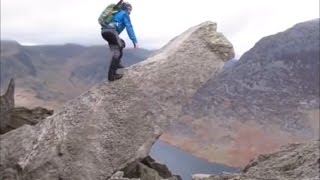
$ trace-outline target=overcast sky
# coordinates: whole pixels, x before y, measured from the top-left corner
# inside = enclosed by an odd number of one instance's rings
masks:
[[[190,27],[209,20],[218,23],[218,31],[223,33],[232,43],[238,56],[248,50],[261,38],[287,29],[297,23],[317,18],[319,18],[319,0],[183,0],[128,0],[133,6],[133,10],[131,16],[131,20],[139,42],[140,47],[150,49],[160,48],[176,35],[178,35]],[[15,40],[22,44],[52,44],[79,43],[84,45],[105,44],[100,35],[100,27],[97,20],[102,10],[110,3],[116,3],[118,0],[1,0],[1,40]],[[127,44],[131,44],[125,30],[120,36],[127,40]]]

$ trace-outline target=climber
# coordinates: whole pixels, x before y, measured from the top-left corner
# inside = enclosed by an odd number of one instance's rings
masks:
[[[137,38],[136,38],[133,27],[131,23],[130,16],[132,9],[132,5],[127,2],[123,2],[123,0],[120,0],[116,5],[112,4],[107,7],[102,13],[99,18],[99,22],[101,26],[101,32],[103,39],[107,41],[109,45],[110,50],[112,54],[111,62],[109,67],[108,78],[109,81],[113,81],[119,79],[123,77],[123,73],[118,73],[125,67],[121,63],[121,59],[123,54],[123,50],[126,46],[124,41],[119,36],[122,31],[126,28],[129,37],[133,43],[134,48],[138,48]]]

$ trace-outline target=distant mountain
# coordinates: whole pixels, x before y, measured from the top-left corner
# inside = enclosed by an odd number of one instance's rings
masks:
[[[35,106],[56,107],[60,104],[75,97],[102,80],[106,78],[108,68],[111,55],[107,46],[93,46],[87,47],[74,44],[56,45],[32,46],[23,46],[13,41],[1,41],[1,92],[3,87],[7,87],[7,84],[10,78],[16,78],[16,88],[17,104],[31,107]],[[153,51],[142,49],[125,49],[123,60],[124,66],[129,66],[145,59],[151,55]]]
[[[224,70],[228,69],[234,66],[238,61],[237,59],[232,59],[230,60],[229,60],[224,64],[223,69]]]
[[[162,138],[168,142],[184,149],[192,152],[198,156],[216,162],[221,162],[238,166],[244,165],[257,154],[270,152],[284,144],[294,141],[306,141],[319,138],[319,70],[320,66],[319,51],[320,38],[319,33],[319,19],[298,24],[285,31],[262,39],[250,50],[243,55],[238,62],[231,67],[226,69],[198,90],[191,103],[184,108],[185,113],[184,122],[176,125]]]

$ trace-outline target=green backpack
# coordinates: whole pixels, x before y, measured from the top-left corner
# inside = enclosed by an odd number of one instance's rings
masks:
[[[101,26],[105,26],[109,24],[112,20],[113,19],[113,15],[119,11],[121,7],[119,6],[119,2],[118,4],[112,4],[108,5],[105,9],[101,14],[99,17],[98,21]]]

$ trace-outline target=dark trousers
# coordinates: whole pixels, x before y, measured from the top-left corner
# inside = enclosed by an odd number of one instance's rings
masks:
[[[122,56],[123,56],[123,50],[125,46],[125,45],[124,41],[120,38],[117,32],[114,28],[110,28],[106,29],[103,29],[102,31],[102,35],[103,39],[107,41],[109,45],[110,50],[112,54],[112,57],[109,68],[108,77],[113,76],[116,72],[120,65]]]

